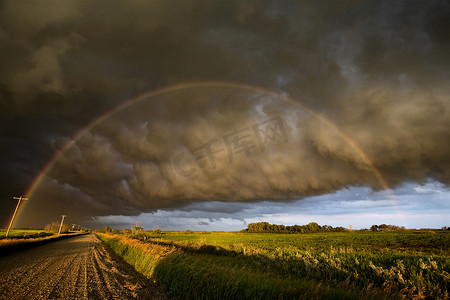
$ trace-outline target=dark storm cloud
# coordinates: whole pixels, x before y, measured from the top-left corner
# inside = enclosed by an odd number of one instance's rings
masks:
[[[430,176],[445,184],[449,183],[450,149],[449,52],[449,4],[445,1],[366,1],[307,2],[281,1],[117,1],[106,4],[102,1],[57,2],[53,1],[3,1],[0,7],[0,64],[1,196],[7,204],[4,215],[9,215],[15,202],[7,200],[24,192],[41,169],[70,137],[103,113],[132,97],[163,86],[196,81],[224,80],[261,86],[287,95],[306,104],[337,124],[367,155],[392,187],[408,179],[422,182]],[[259,93],[218,88],[214,90],[198,89],[186,94],[197,97],[195,101],[177,94],[173,99],[151,99],[148,105],[117,115],[85,135],[55,166],[28,206],[70,208],[72,216],[120,214],[136,214],[161,208],[179,207],[195,201],[219,200],[228,201],[292,198],[331,192],[346,186],[363,185],[381,187],[361,155],[323,121],[277,98]],[[179,176],[173,169],[173,156],[183,152],[188,157],[194,149],[213,139],[221,140],[235,129],[244,128],[277,116],[281,117],[289,136],[289,143],[278,143],[268,150],[236,161],[226,168],[226,177],[198,171],[190,177]],[[52,220],[53,216],[43,214],[36,222]],[[204,170],[192,160],[197,170]],[[206,104],[201,108],[201,96]]]

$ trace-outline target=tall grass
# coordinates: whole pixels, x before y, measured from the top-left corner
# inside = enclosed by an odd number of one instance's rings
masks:
[[[301,298],[316,299],[355,299],[360,298],[375,299],[400,298],[404,294],[397,284],[393,284],[398,278],[391,282],[376,285],[373,278],[359,275],[357,270],[350,270],[348,265],[344,267],[344,263],[349,263],[333,255],[322,254],[318,258],[309,253],[300,254],[281,249],[278,253],[264,253],[255,249],[240,249],[234,246],[232,251],[220,247],[202,244],[188,244],[181,242],[175,243],[149,238],[145,242],[123,236],[100,234],[100,238],[139,271],[148,277],[153,278],[173,295],[183,299],[295,299]],[[362,264],[360,262],[354,259],[352,264]],[[377,271],[371,271],[368,266],[369,273],[373,275]],[[381,277],[387,275],[382,272]]]
[[[142,232],[131,237],[116,235],[100,235],[106,243],[144,274],[155,279],[174,295],[185,299],[208,298],[238,298],[242,299],[257,298],[333,298],[340,299],[356,297],[367,299],[397,298],[420,299],[449,299],[448,291],[450,284],[449,269],[450,265],[449,248],[450,233],[433,234],[408,232],[392,234],[378,233],[338,233],[299,235],[223,233],[181,234],[158,234]]]
[[[179,252],[177,248],[173,246],[169,246],[143,243],[137,240],[118,235],[102,234],[97,234],[97,236],[127,262],[133,265],[137,271],[148,277],[153,277],[155,266],[165,257],[172,253]]]

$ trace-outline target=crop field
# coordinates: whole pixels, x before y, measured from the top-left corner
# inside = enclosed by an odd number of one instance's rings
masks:
[[[114,234],[99,234],[100,238],[127,261],[143,274],[154,279],[172,295],[179,298],[264,299],[284,298],[349,299],[448,299],[448,292],[450,284],[450,232],[438,231],[367,232],[362,231],[304,234],[246,233],[205,232],[201,233],[172,232],[162,233],[147,232]]]

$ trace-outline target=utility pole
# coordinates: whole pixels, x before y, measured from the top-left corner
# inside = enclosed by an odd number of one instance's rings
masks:
[[[13,199],[18,200],[19,200],[14,212],[13,216],[9,225],[5,238],[7,238],[9,234],[11,228],[14,222],[14,220],[16,216],[18,210],[20,206],[21,201],[25,201],[29,199],[28,198],[24,198],[21,196],[19,197],[13,197]]]
[[[59,236],[61,234],[62,226],[63,226],[64,218],[68,216],[64,215],[61,215],[62,218],[58,234]]]

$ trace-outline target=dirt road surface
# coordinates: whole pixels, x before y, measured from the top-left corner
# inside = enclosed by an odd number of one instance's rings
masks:
[[[167,299],[163,291],[152,282],[136,271],[108,248],[93,233],[50,243],[14,253],[0,258],[0,299]]]

